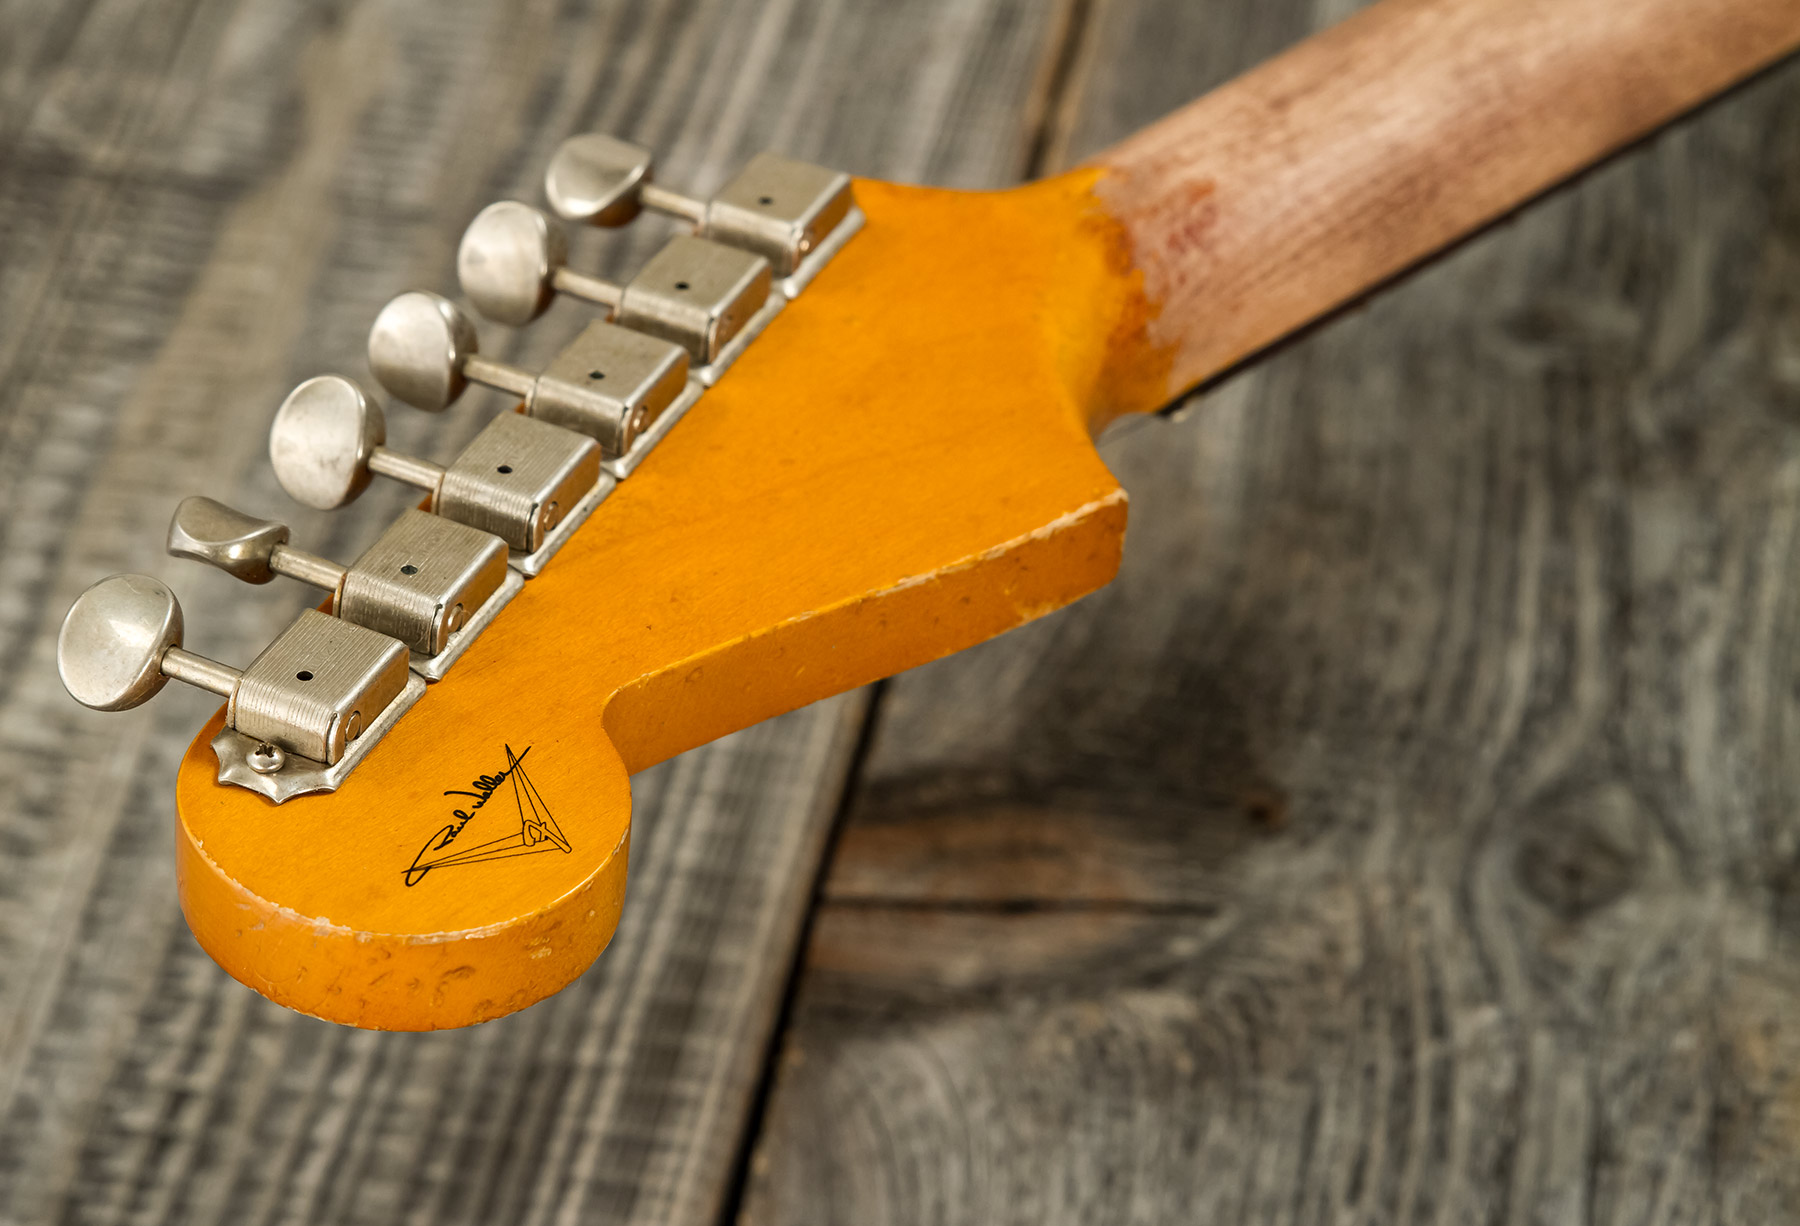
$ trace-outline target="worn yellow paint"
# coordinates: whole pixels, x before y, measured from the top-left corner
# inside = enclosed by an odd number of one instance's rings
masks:
[[[1119,563],[1127,499],[1094,452],[1090,435],[1118,413],[1155,407],[1166,391],[1168,360],[1144,341],[1150,316],[1122,236],[1097,205],[1090,170],[1010,192],[967,194],[858,182],[868,225],[728,374],[336,792],[276,805],[216,781],[210,724],[191,746],[178,777],[181,900],[198,941],[233,975],[284,1005],[366,1028],[425,1029],[469,1024],[517,1010],[565,986],[601,952],[618,921],[625,883],[632,772],[758,720],[966,647],[1064,605],[1108,581]],[[460,809],[471,814],[450,851],[520,832],[510,778],[476,811],[471,780],[505,772],[510,745],[572,847],[433,871],[408,887],[404,870]]]

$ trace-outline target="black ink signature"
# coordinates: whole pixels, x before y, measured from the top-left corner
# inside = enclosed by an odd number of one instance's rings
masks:
[[[470,790],[454,789],[444,791],[445,796],[474,797],[474,804],[453,810],[451,822],[438,830],[429,838],[404,873],[404,885],[415,886],[434,869],[485,862],[555,850],[570,853],[573,849],[522,766],[531,747],[516,755],[506,746],[508,766],[497,774],[482,774],[471,781]],[[445,852],[488,801],[509,782],[520,822],[518,832],[442,855],[432,854]]]

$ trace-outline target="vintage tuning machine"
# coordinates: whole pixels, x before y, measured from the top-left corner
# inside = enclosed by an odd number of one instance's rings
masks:
[[[373,630],[308,609],[242,671],[183,649],[182,608],[167,586],[148,576],[124,573],[101,580],[78,597],[64,620],[56,649],[60,674],[71,695],[90,708],[111,712],[141,705],[173,678],[226,698],[225,727],[212,743],[220,758],[220,780],[254,789],[278,802],[294,795],[333,788],[425,689],[423,680],[410,673],[405,645]]]
[[[632,220],[644,207],[690,221],[702,237],[757,253],[770,262],[786,296],[793,297],[861,226],[863,217],[856,207],[849,175],[764,152],[756,156],[708,202],[664,189],[652,181],[652,156],[647,149],[601,133],[578,135],[561,143],[545,175],[546,195],[556,213],[567,220],[599,226],[620,226]]]
[[[543,314],[557,293],[567,293],[606,308],[619,326],[679,344],[690,353],[702,382],[711,383],[782,307],[785,297],[771,294],[771,267],[761,255],[692,236],[676,236],[623,286],[573,271],[566,266],[566,239],[558,223],[537,209],[515,201],[503,201],[486,207],[465,230],[458,252],[459,281],[478,311],[497,322],[520,327]]]
[[[383,412],[357,383],[341,376],[327,375],[307,380],[292,391],[277,412],[269,438],[270,459],[279,483],[297,501],[319,510],[337,509],[358,497],[376,473],[426,490],[430,512],[500,537],[508,545],[513,563],[526,578],[535,575],[617,482],[600,468],[600,448],[592,438],[516,413],[500,413],[447,467],[395,452],[385,446],[386,428]]]
[[[496,613],[521,587],[524,580],[507,566],[507,546],[494,535],[415,509],[409,509],[349,567],[289,546],[287,526],[247,515],[206,497],[188,497],[177,508],[168,530],[167,547],[171,555],[207,563],[248,583],[263,584],[280,574],[328,591],[337,617],[399,640],[411,651],[411,667],[427,680],[439,680]]]
[[[528,415],[582,434],[598,442],[610,469],[663,430],[701,394],[701,387],[688,379],[688,354],[675,344],[598,321],[585,328],[541,375],[480,357],[474,324],[460,308],[442,296],[414,290],[392,299],[381,311],[369,336],[368,357],[378,382],[397,399],[427,411],[441,411],[459,398],[472,381],[520,396]]]

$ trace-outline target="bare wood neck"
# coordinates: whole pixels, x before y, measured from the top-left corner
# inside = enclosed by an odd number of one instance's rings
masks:
[[[1787,0],[1385,0],[1219,89],[1098,156],[1099,196],[1125,230],[1152,309],[1148,340],[1171,362],[1163,398],[1175,396],[1379,284],[1800,46],[1800,4]]]

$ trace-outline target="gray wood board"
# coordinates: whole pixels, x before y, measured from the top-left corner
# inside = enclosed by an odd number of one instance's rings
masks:
[[[1221,385],[1177,422],[1127,422],[1101,448],[1133,498],[1123,575],[1072,610],[891,683],[819,910],[743,1208],[747,1222],[1746,1222],[1800,1218],[1800,719],[1794,667],[1800,632],[1800,64],[1788,64]],[[1080,157],[1341,13],[1298,2],[1110,0],[1094,5],[1053,146]]]
[[[175,685],[142,711],[108,717],[78,710],[55,679],[53,634],[74,594],[105,573],[142,569],[168,579],[187,605],[190,647],[226,661],[246,662],[310,597],[292,583],[254,590],[161,554],[164,524],[179,497],[201,491],[292,523],[296,540],[332,556],[352,556],[407,500],[405,490],[380,482],[352,512],[306,513],[279,493],[263,458],[265,428],[281,395],[302,377],[332,369],[364,377],[363,334],[382,301],[405,288],[452,289],[456,235],[482,203],[506,196],[537,200],[536,175],[562,136],[598,126],[654,145],[663,181],[707,192],[750,152],[767,146],[866,173],[976,187],[1018,175],[1062,10],[1017,0],[589,2],[405,1],[380,5],[96,0],[10,4],[0,16],[0,614],[0,1221],[14,1222],[710,1222],[725,1196],[866,699],[854,694],[744,733],[638,778],[631,892],[621,933],[593,971],[550,1003],[471,1031],[422,1036],[358,1033],[290,1014],[227,979],[191,942],[176,906],[170,854],[174,765],[213,701]],[[483,394],[435,419],[400,408],[389,416],[394,446],[445,458],[504,402]],[[648,221],[623,234],[577,236],[575,262],[616,275],[646,258],[666,229]],[[562,305],[524,334],[485,330],[494,352],[540,365],[588,316]]]

